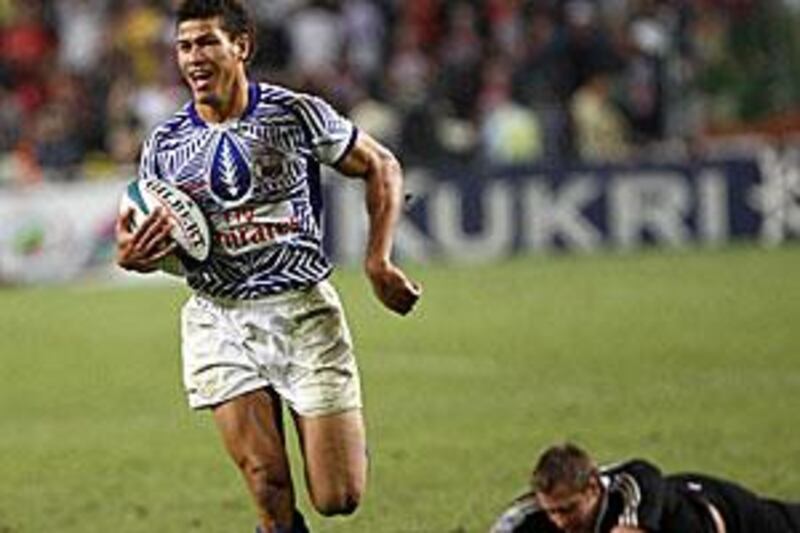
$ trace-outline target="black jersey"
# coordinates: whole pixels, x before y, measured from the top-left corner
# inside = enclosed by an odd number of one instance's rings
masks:
[[[600,469],[600,480],[604,490],[593,533],[609,533],[617,524],[655,533],[718,533],[708,504],[714,505],[724,520],[727,533],[800,533],[800,506],[761,498],[736,484],[699,474],[683,474],[664,476],[656,466],[643,460],[635,460]],[[521,497],[493,524],[492,533],[561,533],[536,502],[535,495],[531,493]]]
[[[666,480],[672,490],[683,494],[689,499],[697,499],[711,504],[718,510],[724,521],[727,533],[800,533],[800,503],[789,503],[761,497],[743,487],[732,482],[705,475],[688,473],[667,476]]]

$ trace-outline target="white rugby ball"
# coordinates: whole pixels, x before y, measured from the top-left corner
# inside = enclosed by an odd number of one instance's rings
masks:
[[[172,220],[172,228],[170,234],[182,252],[193,260],[202,262],[208,257],[211,247],[211,239],[208,223],[198,204],[188,195],[169,183],[155,179],[135,180],[127,186],[120,203],[120,214],[132,208],[134,211],[132,232],[159,206]]]

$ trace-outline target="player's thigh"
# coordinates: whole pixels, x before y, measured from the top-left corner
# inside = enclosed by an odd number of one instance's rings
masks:
[[[213,409],[213,416],[227,450],[246,475],[267,471],[274,480],[289,480],[289,468],[285,448],[285,439],[282,421],[281,401],[271,389],[262,389],[236,397],[217,406]]]
[[[347,411],[333,414],[310,416],[295,415],[305,460],[307,481],[312,498],[317,505],[339,507],[344,506],[357,505],[366,487],[368,463],[364,422],[361,409],[352,409]]]

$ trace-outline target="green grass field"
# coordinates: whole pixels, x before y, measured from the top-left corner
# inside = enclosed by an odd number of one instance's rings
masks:
[[[369,491],[358,514],[348,519],[322,519],[309,510],[301,478],[295,473],[301,504],[316,532],[484,532],[504,505],[523,488],[535,454],[550,443],[570,438],[591,448],[602,462],[638,455],[653,459],[669,470],[700,470],[734,478],[769,495],[800,499],[800,247],[768,251],[744,247],[726,250],[518,259],[499,265],[470,267],[424,266],[410,269],[425,286],[425,297],[415,315],[401,320],[381,310],[358,271],[342,271],[334,277],[347,306],[363,373],[372,465]],[[224,454],[208,415],[188,412],[180,386],[177,312],[187,292],[178,286],[150,286],[130,288],[63,287],[0,291],[0,533],[141,533],[252,533],[253,512],[237,472]]]

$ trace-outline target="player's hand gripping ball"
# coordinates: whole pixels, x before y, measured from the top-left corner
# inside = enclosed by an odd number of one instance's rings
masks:
[[[134,232],[155,209],[159,207],[168,215],[172,223],[170,235],[177,245],[178,250],[159,262],[158,268],[172,274],[182,275],[184,271],[184,263],[205,261],[210,253],[211,241],[208,223],[201,209],[193,199],[173,185],[159,180],[135,180],[128,185],[120,202],[120,214],[132,209],[131,225],[128,229]]]

